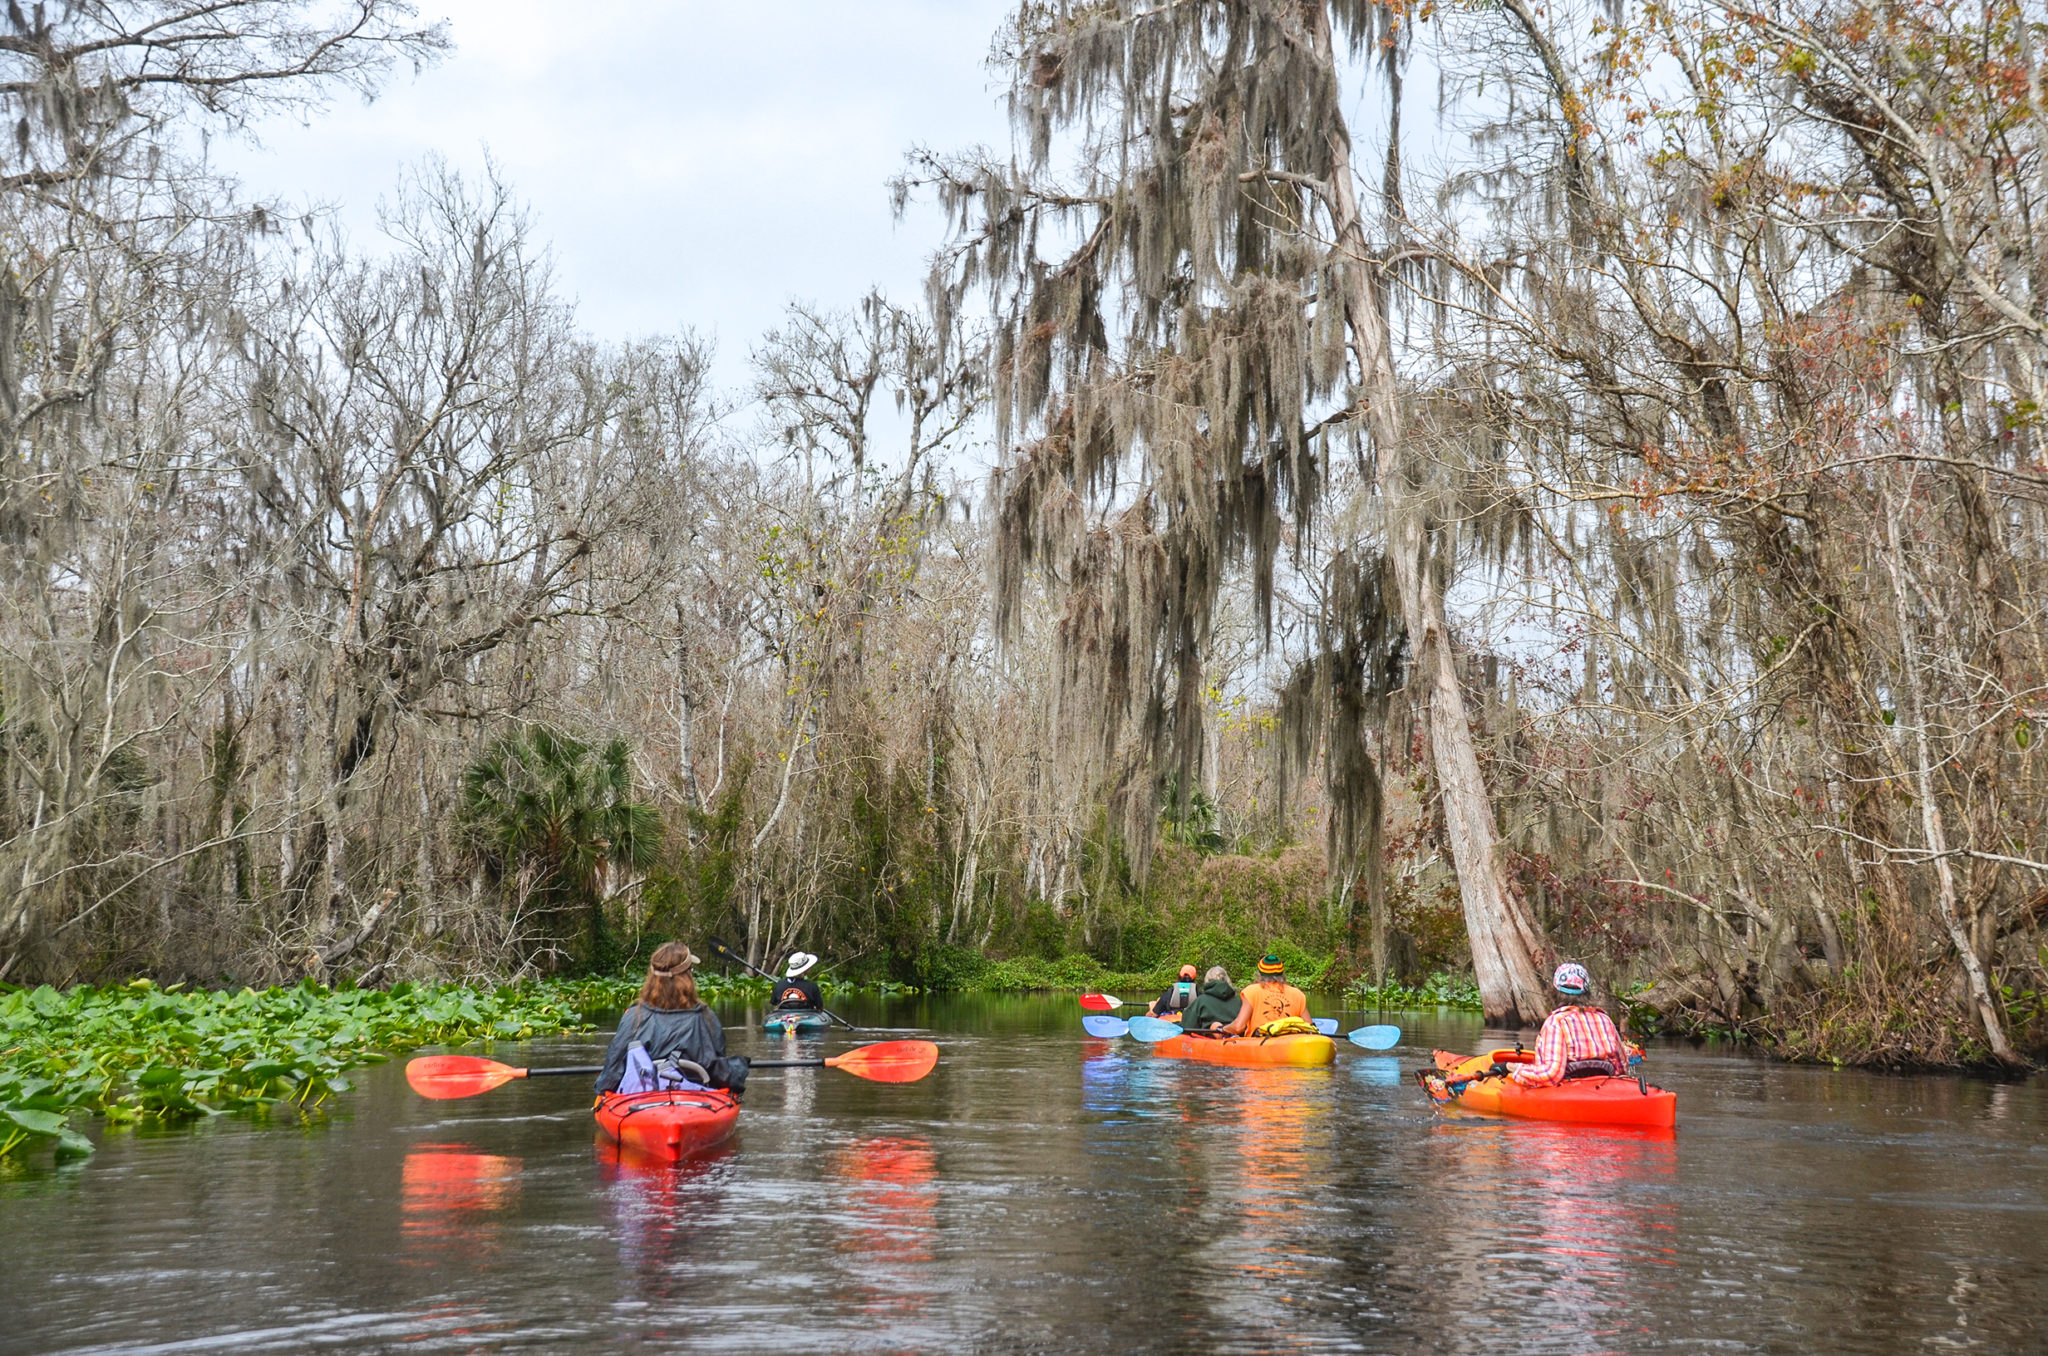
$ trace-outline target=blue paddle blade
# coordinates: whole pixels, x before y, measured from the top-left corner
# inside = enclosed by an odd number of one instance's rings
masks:
[[[1339,1029],[1339,1024],[1335,1018],[1314,1018],[1312,1023],[1323,1035],[1332,1036],[1336,1035]]]
[[[1392,1025],[1375,1025],[1357,1029],[1348,1033],[1348,1039],[1354,1044],[1366,1049],[1379,1050],[1389,1049],[1398,1043],[1401,1037],[1400,1027]]]
[[[1140,1041],[1155,1043],[1173,1038],[1182,1034],[1182,1029],[1178,1024],[1139,1014],[1128,1021],[1129,1033]]]
[[[1129,1024],[1121,1018],[1103,1014],[1091,1014],[1083,1017],[1083,1026],[1089,1035],[1100,1038],[1116,1038],[1128,1034]]]

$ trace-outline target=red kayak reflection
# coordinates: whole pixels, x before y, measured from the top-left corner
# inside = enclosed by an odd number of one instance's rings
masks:
[[[1468,1255],[1491,1296],[1514,1312],[1523,1332],[1548,1332],[1566,1349],[1584,1352],[1630,1349],[1642,1335],[1630,1312],[1645,1288],[1674,1283],[1660,1271],[1674,1265],[1678,1160],[1676,1130],[1465,1118],[1436,1126],[1432,1138],[1441,1171],[1432,1188],[1442,1195],[1464,1196],[1469,1228],[1441,1241],[1448,1253]]]
[[[438,1250],[459,1242],[464,1248],[489,1247],[498,1222],[492,1218],[516,1205],[521,1188],[522,1159],[483,1153],[466,1144],[429,1144],[412,1147],[402,1165],[401,1203],[402,1231],[408,1245]]]
[[[936,1226],[936,1157],[929,1142],[919,1137],[869,1137],[856,1140],[830,1160],[833,1175],[848,1184],[847,1225],[834,1244],[863,1291],[857,1298],[863,1312],[903,1317],[920,1313],[925,1306]]]

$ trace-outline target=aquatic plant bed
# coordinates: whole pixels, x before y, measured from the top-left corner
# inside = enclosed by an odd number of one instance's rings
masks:
[[[1482,1004],[1476,981],[1469,976],[1440,971],[1429,976],[1419,988],[1410,988],[1391,981],[1377,989],[1362,977],[1346,989],[1346,1000],[1359,1010],[1415,1010],[1441,1007],[1480,1012]]]
[[[494,990],[401,984],[384,990],[330,990],[309,982],[295,987],[232,991],[186,990],[140,980],[118,986],[0,990],[0,1158],[53,1144],[60,1155],[90,1153],[93,1145],[69,1123],[71,1117],[97,1113],[112,1123],[164,1121],[285,1106],[304,1110],[349,1087],[344,1070],[422,1045],[520,1039],[581,1028],[581,996],[561,985],[527,985]]]

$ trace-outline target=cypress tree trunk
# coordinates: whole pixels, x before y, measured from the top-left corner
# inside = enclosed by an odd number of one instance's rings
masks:
[[[1413,651],[1410,678],[1426,701],[1435,771],[1485,1019],[1509,1027],[1535,1023],[1550,1010],[1548,991],[1537,968],[1542,935],[1509,885],[1500,861],[1493,808],[1480,771],[1465,700],[1456,671],[1442,595],[1430,559],[1425,507],[1414,495],[1415,468],[1399,400],[1389,341],[1353,185],[1348,134],[1340,120],[1331,126],[1331,165],[1321,192],[1335,228],[1337,250],[1352,257],[1345,302],[1352,345],[1362,376],[1366,416],[1377,450],[1377,478],[1388,521],[1389,550]],[[1315,6],[1314,43],[1334,82],[1336,72],[1327,7]]]

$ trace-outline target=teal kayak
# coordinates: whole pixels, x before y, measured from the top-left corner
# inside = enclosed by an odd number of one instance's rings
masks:
[[[822,1012],[812,1011],[792,1011],[788,1012],[772,1012],[764,1019],[763,1029],[772,1032],[780,1032],[821,1029],[832,1025],[831,1019]]]

